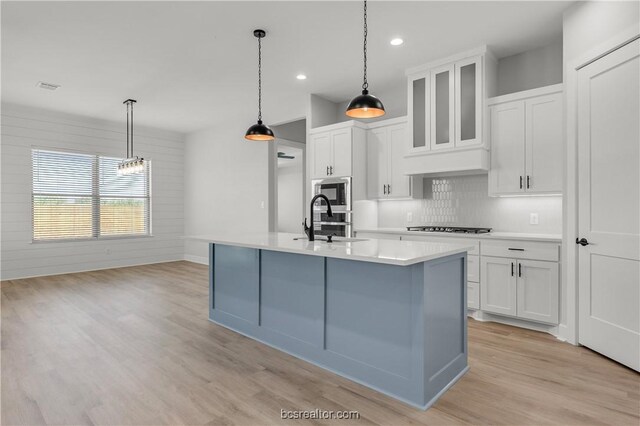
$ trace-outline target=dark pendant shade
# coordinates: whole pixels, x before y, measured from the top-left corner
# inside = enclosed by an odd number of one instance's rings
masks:
[[[267,126],[263,124],[260,119],[256,124],[252,125],[247,131],[245,135],[245,139],[249,140],[258,141],[269,141],[274,140],[274,134],[272,130]]]
[[[346,113],[347,116],[355,118],[372,118],[379,117],[385,114],[385,110],[381,101],[376,97],[368,93],[368,90],[364,89],[361,94],[352,99],[347,108]]]

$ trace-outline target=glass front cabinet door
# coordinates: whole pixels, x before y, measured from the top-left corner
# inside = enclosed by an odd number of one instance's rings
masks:
[[[430,79],[431,101],[431,150],[454,148],[454,117],[455,105],[454,96],[455,92],[454,87],[454,64],[441,67],[432,70]]]
[[[482,65],[480,56],[476,56],[468,59],[456,62],[455,69],[455,146],[458,147],[478,144],[482,142],[482,113]]]
[[[410,141],[409,152],[415,152],[428,151],[430,148],[429,107],[429,90],[430,82],[428,73],[410,76],[408,80],[408,90],[409,104],[410,134],[409,141]]]

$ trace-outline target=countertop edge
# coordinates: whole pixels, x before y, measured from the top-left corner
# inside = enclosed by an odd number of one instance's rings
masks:
[[[218,237],[198,236],[185,236],[184,239],[199,241],[214,244],[228,245],[246,248],[260,249],[280,252],[322,257],[347,260],[362,261],[371,263],[401,266],[408,266],[442,258],[453,255],[467,252],[474,248],[471,246],[467,247],[465,246],[426,256],[421,256],[408,260],[398,260],[357,255],[350,254],[346,255],[335,254],[323,252],[317,252],[293,248],[283,247],[276,247],[266,244],[242,242],[235,241]]]

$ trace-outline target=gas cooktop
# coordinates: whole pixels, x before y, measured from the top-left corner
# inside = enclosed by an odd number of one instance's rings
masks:
[[[440,232],[453,233],[476,234],[482,234],[491,232],[492,228],[461,227],[451,226],[447,226],[432,225],[428,226],[411,226],[407,227],[407,231],[430,232]]]

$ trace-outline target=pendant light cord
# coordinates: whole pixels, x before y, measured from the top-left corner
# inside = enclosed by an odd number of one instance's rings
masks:
[[[130,126],[131,130],[131,157],[129,158],[133,158],[134,154],[134,123],[134,112],[133,103],[130,103],[131,113],[130,111],[131,117],[131,122]]]
[[[127,107],[126,112],[126,131],[127,135],[126,152],[126,159],[131,158],[130,153],[130,123],[129,119],[130,113],[129,114],[130,103],[126,102]]]
[[[261,89],[261,38],[263,37],[258,37],[258,92],[258,106],[259,110],[258,115],[258,122],[261,122],[262,118],[261,105],[262,100]]]
[[[364,35],[363,52],[364,68],[363,83],[362,87],[364,91],[368,89],[367,74],[367,37],[368,33],[367,24],[367,0],[364,0]]]

